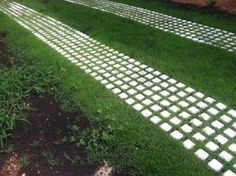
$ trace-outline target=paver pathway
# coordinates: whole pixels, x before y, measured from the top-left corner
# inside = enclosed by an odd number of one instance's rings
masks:
[[[158,126],[175,139],[181,141],[186,149],[192,150],[200,159],[205,161],[213,170],[220,172],[225,176],[234,176],[236,172],[236,144],[235,140],[236,132],[236,111],[213,99],[160,72],[126,55],[106,46],[84,34],[48,16],[46,16],[15,2],[2,1],[0,4],[0,10],[15,20],[22,26],[30,31],[36,36],[94,78],[144,116]]]
[[[190,39],[197,42],[203,43],[224,49],[232,52],[236,52],[236,34],[234,33],[219,29],[200,24],[193,22],[170,16],[153,11],[137,7],[115,2],[110,1],[106,0],[64,0],[66,1],[79,4],[90,7],[96,9],[104,11],[123,17],[145,24],[163,31],[172,33],[185,38]]]

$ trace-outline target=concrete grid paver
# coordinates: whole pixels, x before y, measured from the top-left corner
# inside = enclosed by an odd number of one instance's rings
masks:
[[[117,51],[62,23],[50,17],[41,14],[16,2],[2,1],[0,4],[0,10],[15,20],[22,26],[30,31],[36,36],[76,65],[117,95],[137,111],[152,122],[157,125],[175,139],[181,141],[186,149],[192,150],[199,159],[204,160],[214,170],[221,173],[225,176],[233,176],[236,172],[236,144],[235,140],[236,124],[236,111],[210,97],[189,87],[182,83],[144,64]]]
[[[221,48],[231,52],[236,52],[236,35],[235,33],[205,25],[190,21],[171,16],[160,13],[146,9],[125,4],[111,1],[107,0],[65,0],[65,1],[86,6],[92,8],[110,13],[126,18],[133,20],[138,22],[158,29],[162,31],[172,33],[181,37],[189,39],[193,41]]]

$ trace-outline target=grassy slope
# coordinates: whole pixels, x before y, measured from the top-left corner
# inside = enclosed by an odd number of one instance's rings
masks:
[[[38,61],[38,67],[46,67],[54,65],[54,71],[60,79],[61,94],[66,96],[71,89],[75,90],[73,97],[76,103],[80,106],[82,110],[88,117],[95,118],[108,119],[108,123],[116,132],[116,141],[117,145],[115,151],[120,151],[120,153],[114,153],[115,156],[120,157],[116,160],[118,164],[127,164],[134,165],[140,168],[140,172],[136,175],[149,175],[168,176],[172,175],[177,176],[181,176],[185,175],[192,176],[212,176],[217,174],[209,170],[209,168],[198,159],[189,151],[185,150],[179,143],[171,139],[154,125],[148,122],[130,108],[118,98],[89,76],[67,61],[57,53],[38,40],[29,32],[20,27],[20,26],[1,13],[0,14],[0,32],[6,30],[10,32],[6,40],[13,45],[10,47],[25,49],[26,54],[25,59]]]
[[[171,34],[165,33],[147,26],[113,15],[103,12],[78,5],[64,2],[62,0],[46,1],[49,3],[43,3],[43,0],[17,0],[28,6],[40,11],[64,22],[69,25],[74,27],[100,41],[129,55],[134,57],[142,62],[167,74],[183,82],[188,85],[209,95],[233,107],[236,107],[236,94],[234,93],[236,89],[236,54],[232,53],[216,48],[197,43],[191,41]],[[213,17],[195,12],[188,17],[196,18],[196,13],[200,15],[199,21],[206,23],[213,23],[222,27],[235,29],[236,21],[225,20],[221,19],[217,20]],[[162,6],[164,10],[168,10],[173,13],[177,13],[176,9],[172,9]],[[133,1],[142,4],[143,1]],[[152,3],[154,4],[158,7],[158,3]],[[181,10],[182,16],[184,14]],[[126,2],[132,2],[127,0]]]

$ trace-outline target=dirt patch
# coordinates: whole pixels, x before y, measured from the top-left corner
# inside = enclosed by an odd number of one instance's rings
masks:
[[[80,156],[80,158],[85,158],[86,154],[82,148],[78,148],[68,143],[59,143],[66,136],[70,135],[71,131],[68,130],[68,126],[77,123],[81,129],[90,127],[90,123],[82,114],[76,113],[66,113],[62,111],[57,103],[53,99],[53,98],[47,95],[42,96],[32,95],[26,102],[35,110],[28,112],[29,125],[18,125],[15,130],[12,138],[7,142],[13,146],[13,150],[7,154],[0,154],[0,176],[73,176],[81,175],[86,176],[93,175],[102,164],[100,163],[95,164],[79,163],[73,163],[67,159],[70,156]]]
[[[208,6],[208,2],[210,1],[206,0],[171,0],[174,2],[180,3],[191,4],[196,5],[202,7]]]
[[[236,0],[170,0],[170,1],[178,3],[194,5],[200,7],[206,7],[209,11],[209,9],[213,10],[214,9],[227,12],[229,13],[236,14]]]
[[[215,4],[215,7],[221,10],[223,10],[231,13],[236,14],[236,0],[217,0]]]
[[[11,52],[7,46],[7,45],[5,41],[5,37],[6,37],[8,33],[6,32],[0,32],[0,64],[4,65],[4,66],[8,67],[12,66],[15,61],[15,57],[16,58],[14,54]]]

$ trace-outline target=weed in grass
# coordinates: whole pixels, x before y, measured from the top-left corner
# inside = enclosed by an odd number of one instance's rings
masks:
[[[81,159],[79,155],[74,156],[76,157],[71,157],[70,155],[65,152],[64,153],[64,158],[69,161],[74,165],[77,165],[82,163]]]
[[[51,166],[56,166],[59,162],[60,161],[56,158],[55,157],[52,153],[45,151],[42,153],[43,158],[47,160],[45,161]]]
[[[91,164],[104,160],[104,157],[108,156],[109,151],[109,147],[108,143],[110,143],[113,139],[114,138],[113,131],[111,128],[107,127],[106,123],[99,121],[95,121],[97,122],[93,126],[89,128],[83,129],[76,125],[69,126],[69,130],[71,130],[71,134],[70,136],[66,136],[63,140],[63,142],[68,142],[73,144],[78,148],[83,148],[87,154],[86,161],[87,162]],[[72,160],[79,160],[77,159],[83,160],[77,157]],[[71,159],[67,156],[69,155],[65,155],[66,158]]]
[[[24,156],[20,157],[19,163],[21,166],[22,167],[27,167],[30,163],[31,156],[27,155],[22,155]]]
[[[34,152],[35,150],[36,152],[39,147],[40,142],[35,140],[29,145],[33,148]]]
[[[5,145],[5,147],[4,148],[0,150],[0,154],[10,154],[13,150],[13,145],[9,144],[10,145]]]

